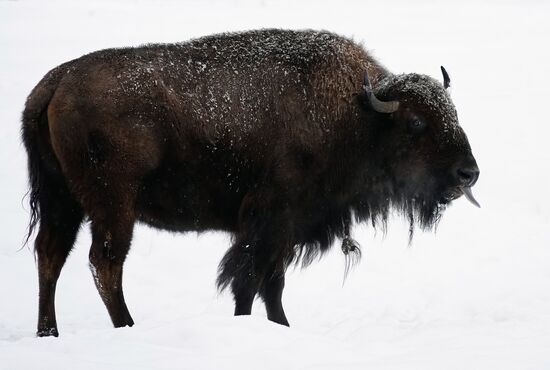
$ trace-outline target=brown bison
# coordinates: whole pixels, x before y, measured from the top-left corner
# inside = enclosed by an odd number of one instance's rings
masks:
[[[286,266],[299,261],[306,264],[329,248],[336,238],[342,238],[345,253],[358,250],[348,235],[353,220],[384,224],[392,208],[408,216],[412,227],[431,228],[437,223],[446,205],[463,194],[475,203],[469,188],[477,181],[479,171],[447,90],[449,79],[444,70],[444,85],[423,74],[394,75],[386,70],[357,43],[329,32],[272,30],[212,35],[184,43],[101,50],[61,65],[48,73],[29,95],[23,115],[22,136],[28,155],[31,214],[29,234],[39,225],[35,246],[39,273],[38,336],[58,335],[54,304],[56,282],[85,217],[90,221],[93,240],[88,258],[95,282],[115,327],[134,325],[124,300],[122,285],[123,264],[130,247],[135,221],[174,232],[220,230],[231,233],[234,242],[219,265],[218,288],[230,286],[235,300],[235,315],[249,315],[256,294],[264,299],[269,320],[288,326],[281,302]]]

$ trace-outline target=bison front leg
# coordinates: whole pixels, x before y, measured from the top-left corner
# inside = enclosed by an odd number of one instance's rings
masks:
[[[281,259],[288,246],[281,244],[270,245],[266,242],[255,245],[242,244],[236,247],[226,255],[232,257],[225,260],[226,264],[224,266],[232,271],[231,289],[235,300],[235,315],[250,315],[256,294],[260,295],[265,303],[268,319],[282,325],[289,326],[282,304],[282,295],[285,283],[284,264]]]
[[[281,299],[284,282],[284,271],[286,258],[292,250],[291,222],[288,211],[280,205],[289,203],[271,199],[267,196],[259,195],[255,197],[250,196],[244,200],[240,210],[239,229],[235,242],[226,254],[220,264],[218,280],[218,286],[221,290],[230,285],[235,301],[235,315],[250,315],[254,299],[258,291],[266,303],[269,319],[280,324],[288,325],[282,306]]]
[[[244,315],[250,315],[254,299],[258,291],[261,277],[261,264],[258,259],[257,247],[250,242],[242,241],[236,241],[226,254],[220,264],[218,280],[218,287],[222,290],[230,285],[235,302],[235,308],[234,312],[235,316]]]
[[[241,277],[234,279],[231,287],[235,302],[234,316],[238,316],[245,315],[250,315],[252,310],[253,302],[258,290],[258,277],[255,272],[251,272],[245,277]],[[253,271],[253,267],[249,270],[249,271]]]
[[[261,286],[259,293],[265,304],[268,319],[274,322],[282,325],[289,326],[289,324],[284,311],[282,303],[282,295],[285,284],[285,276],[284,270],[278,272],[276,268],[272,268],[266,275]]]

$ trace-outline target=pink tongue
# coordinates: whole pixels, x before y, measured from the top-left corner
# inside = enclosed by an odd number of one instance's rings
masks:
[[[469,201],[477,207],[480,208],[480,205],[474,197],[470,187],[464,187],[460,189],[463,191],[463,192],[467,200]]]

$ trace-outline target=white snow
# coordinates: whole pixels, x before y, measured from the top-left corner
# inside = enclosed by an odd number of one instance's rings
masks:
[[[548,118],[550,52],[548,46],[550,3],[541,1],[511,1],[397,2],[255,0],[212,1],[138,0],[110,1],[28,1],[0,1],[0,123],[0,237],[0,369],[453,369],[550,369],[550,173],[550,126]],[[436,234],[416,234],[412,247],[408,247],[406,221],[393,219],[385,237],[366,226],[355,230],[353,237],[363,246],[363,260],[341,286],[345,264],[338,243],[330,254],[306,270],[290,270],[283,300],[292,328],[280,327],[266,320],[263,306],[257,301],[252,317],[232,317],[232,300],[228,294],[218,295],[214,287],[217,265],[229,243],[224,234],[174,235],[138,227],[124,273],[125,295],[136,326],[114,330],[94,285],[87,259],[90,237],[85,227],[60,277],[56,295],[60,338],[36,338],[37,282],[35,262],[29,248],[20,249],[28,217],[26,202],[20,201],[26,190],[26,158],[19,137],[19,117],[27,94],[47,71],[58,64],[97,49],[155,42],[176,42],[208,34],[266,27],[327,29],[360,40],[394,73],[419,72],[442,79],[439,67],[442,63],[451,75],[453,100],[482,172],[474,191],[483,208],[477,209],[461,198],[447,211]]]

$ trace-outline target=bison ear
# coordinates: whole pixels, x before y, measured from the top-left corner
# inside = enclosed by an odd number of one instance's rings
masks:
[[[363,88],[366,94],[368,100],[372,108],[376,111],[380,113],[392,113],[396,111],[399,107],[399,101],[380,101],[375,95],[372,89],[368,75],[369,74],[365,71],[364,75]]]
[[[441,66],[441,70],[443,75],[443,80],[444,80],[443,84],[445,89],[446,89],[450,87],[450,79],[449,75],[446,70],[443,66]]]

